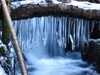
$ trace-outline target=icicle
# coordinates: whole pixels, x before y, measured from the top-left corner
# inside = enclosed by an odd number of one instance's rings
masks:
[[[66,18],[62,17],[62,34],[61,32],[62,36],[62,47],[65,47],[65,32],[66,34],[65,29],[65,20],[64,19]]]
[[[75,19],[73,19],[73,40],[75,44]]]
[[[76,26],[76,48],[79,48],[80,38],[80,28],[81,24],[79,20],[80,19],[76,19],[76,24],[75,22]]]
[[[48,33],[47,29],[47,25],[48,26],[46,22],[45,21],[47,21],[45,17],[44,20],[43,31],[43,45],[45,46],[47,42],[47,38],[48,36],[47,31]],[[41,24],[43,24],[42,22]]]
[[[80,33],[81,39],[80,37],[81,43],[81,48],[83,48],[83,42],[84,36],[83,25],[83,20],[80,20],[81,26],[81,33],[80,31],[81,35]]]
[[[91,28],[91,33],[92,33],[94,28],[95,22],[96,21],[92,21]]]
[[[36,18],[36,22],[35,35],[35,45],[38,46],[39,46],[39,42],[40,34],[40,18]]]
[[[18,20],[14,21],[15,26],[14,24],[14,26],[19,40],[19,42],[21,46],[22,50],[33,50],[34,54],[36,52],[37,56],[38,54],[41,55],[36,51],[39,51],[43,53],[44,51],[44,56],[46,52],[47,55],[53,56],[62,55],[64,54],[64,50],[65,48],[67,49],[70,44],[70,40],[73,47],[71,48],[73,49],[77,49],[81,47],[83,48],[84,46],[84,42],[88,41],[89,37],[90,39],[90,34],[93,30],[95,23],[95,21],[91,21],[91,27],[89,27],[90,22],[86,20],[72,18],[66,17],[55,17],[50,16],[46,17],[39,17],[38,19],[38,17],[30,19],[23,20],[17,21]],[[40,49],[42,50],[39,50]]]
[[[61,48],[62,44],[62,24],[61,20],[59,20],[59,23],[58,28],[59,26],[58,30],[59,28],[58,35],[58,44]]]
[[[87,21],[87,35],[88,33],[87,38],[87,42],[90,38],[90,28],[89,21]]]
[[[71,42],[71,49],[74,50],[75,46],[74,41],[70,33],[69,38]]]
[[[67,35],[66,37],[67,33],[67,25],[66,27],[67,22],[67,18],[64,18],[64,47],[66,48],[67,47],[66,45],[67,39]]]
[[[68,28],[67,32],[68,30],[68,35],[67,36],[69,37],[71,28],[70,25],[71,19],[69,17],[68,22]],[[68,39],[67,43],[69,43],[69,38],[66,38]]]

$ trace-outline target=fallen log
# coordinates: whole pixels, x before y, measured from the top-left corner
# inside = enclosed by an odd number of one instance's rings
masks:
[[[11,16],[13,20],[16,19],[21,19],[33,17],[38,16],[46,16],[50,15],[57,16],[55,15],[63,16],[67,15],[68,16],[80,18],[92,20],[100,20],[100,9],[98,9],[100,6],[100,4],[96,4],[87,2],[77,2],[75,1],[70,3],[65,3],[55,4],[51,3],[53,4],[48,4],[44,3],[46,4],[42,4],[36,3],[38,4],[31,3],[27,4],[23,4],[20,2],[17,3],[16,1],[15,5],[12,1],[12,3]],[[98,6],[97,8],[93,8],[96,6]],[[76,2],[77,3],[73,3],[75,2]]]
[[[37,16],[41,16],[45,15],[43,16],[50,15],[58,15],[56,16],[60,15],[64,15],[62,16],[68,15],[74,17],[82,18],[85,19],[100,20],[100,10],[92,9],[88,9],[77,7],[79,6],[72,5],[68,3],[64,3],[60,4],[26,4],[22,5],[19,7],[15,9],[12,9],[12,13],[11,14],[13,19],[27,18]]]

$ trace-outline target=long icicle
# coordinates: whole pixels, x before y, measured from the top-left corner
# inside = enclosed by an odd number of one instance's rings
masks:
[[[26,68],[22,54],[19,44],[17,38],[16,33],[14,29],[10,15],[7,7],[6,2],[5,0],[1,0],[1,3],[3,11],[5,17],[5,21],[6,20],[9,27],[11,34],[12,40],[13,46],[14,44],[15,51],[17,55],[20,66],[22,74],[23,75],[28,75],[27,72]]]

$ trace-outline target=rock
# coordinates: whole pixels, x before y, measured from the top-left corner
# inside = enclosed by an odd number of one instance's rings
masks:
[[[100,3],[100,0],[88,0],[89,2],[96,3]]]
[[[53,1],[51,0],[44,0],[48,3],[53,3]]]
[[[100,39],[94,39],[96,40],[92,39],[91,39],[89,43],[89,59],[91,62],[95,62],[99,64],[100,64]]]
[[[83,61],[86,61],[93,64],[95,68],[96,71],[99,72],[100,72],[100,39],[90,39],[88,44],[86,43],[85,42],[85,47],[84,48],[81,52],[81,57]]]
[[[90,34],[90,38],[93,39],[99,39],[100,37],[100,35],[99,24],[97,23],[94,28],[92,33]]]
[[[88,61],[93,63],[96,68],[98,72],[100,72],[100,68],[97,67],[100,66],[100,39],[91,39],[89,43],[89,48]]]
[[[99,39],[100,37],[100,30],[98,30],[96,31],[92,33],[91,32],[90,38],[95,39]]]
[[[66,3],[70,3],[72,1],[70,0],[58,0],[59,2]]]
[[[81,51],[81,57],[83,61],[88,61],[89,50],[89,46],[87,42],[85,42],[84,45],[84,47]]]

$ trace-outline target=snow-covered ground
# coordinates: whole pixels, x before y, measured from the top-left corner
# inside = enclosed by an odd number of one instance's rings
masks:
[[[4,70],[2,66],[1,65],[5,63],[6,57],[0,56],[0,75],[7,75]],[[7,49],[5,45],[5,44],[2,43],[1,38],[0,41],[0,49],[1,47],[4,48],[5,51],[7,51]]]
[[[64,4],[69,5],[78,6],[80,8],[84,9],[88,10],[86,9],[90,9],[93,10],[91,9],[95,10],[94,9],[99,10],[100,10],[100,4],[92,3],[86,1],[82,1],[82,3],[80,0],[80,2],[72,0],[71,3],[66,3]],[[48,3],[44,0],[24,0],[26,1],[22,1],[12,2],[12,7],[15,8],[19,7],[20,5],[27,4],[46,4]],[[56,4],[60,4],[63,3],[56,0],[52,0],[53,3]]]
[[[68,4],[71,5],[78,6],[80,8],[86,9],[90,9],[93,10],[91,9],[95,10],[93,9],[100,10],[100,4],[92,3],[84,1],[84,2],[73,1],[70,3]]]
[[[7,75],[4,70],[1,66],[0,64],[0,75]]]

